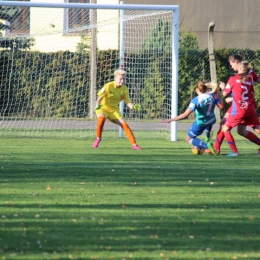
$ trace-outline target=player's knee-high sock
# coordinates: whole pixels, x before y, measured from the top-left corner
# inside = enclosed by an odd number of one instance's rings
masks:
[[[207,133],[205,134],[206,138],[210,139],[211,135],[211,131],[210,131],[206,129],[205,132]]]
[[[220,129],[217,134],[216,139],[214,144],[214,148],[219,150],[223,141],[225,136],[224,133],[224,131],[223,133]]]
[[[96,134],[97,138],[101,138],[104,125],[106,118],[102,116],[98,117],[98,118],[96,130]]]
[[[225,138],[227,142],[231,149],[234,153],[238,153],[237,147],[236,146],[235,141],[230,131],[226,131],[228,132],[224,132]]]
[[[198,147],[202,147],[206,149],[208,148],[207,144],[203,141],[198,138],[193,138],[189,140],[189,143],[193,145],[194,146]]]
[[[249,131],[248,131],[247,135],[244,137],[246,138],[250,141],[260,146],[260,139],[253,133]]]
[[[126,136],[132,145],[136,144],[136,140],[134,135],[130,128],[126,122],[125,121],[122,125],[122,127],[124,131]]]

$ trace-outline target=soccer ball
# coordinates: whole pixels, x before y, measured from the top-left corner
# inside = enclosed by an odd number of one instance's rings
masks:
[[[200,149],[200,147],[192,146],[192,148],[191,149],[193,154],[196,155],[202,155],[204,153],[205,149],[201,147]]]

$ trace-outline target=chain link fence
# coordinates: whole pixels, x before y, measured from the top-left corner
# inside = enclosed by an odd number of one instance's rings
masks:
[[[197,80],[211,80],[208,53],[208,27],[211,22],[215,22],[214,35],[214,51],[216,63],[217,77],[217,81],[227,81],[229,77],[235,73],[228,64],[228,57],[235,53],[240,53],[244,60],[248,60],[258,75],[260,75],[259,56],[259,52],[260,32],[259,28],[260,18],[259,14],[260,4],[260,0],[217,0],[161,0],[159,4],[166,5],[179,5],[180,9],[180,44],[179,67],[179,113],[183,112],[189,101],[194,96],[193,89]],[[158,4],[158,1],[150,0],[125,0],[123,4]],[[260,107],[260,84],[255,84],[256,99]],[[258,107],[258,113],[260,116],[260,110]]]
[[[46,30],[52,35],[47,42],[39,40],[37,42],[42,44],[44,48],[51,46],[51,51],[57,53],[58,57],[54,56],[41,59],[35,58],[31,64],[28,56],[22,57],[31,51],[21,51],[16,47],[21,44],[24,50],[34,43],[27,39],[30,28],[30,37],[36,30],[35,39],[37,40],[40,23],[39,15],[35,16],[25,10],[9,20],[11,29],[3,27],[3,35],[0,47],[7,50],[1,52],[2,58],[2,92],[1,96],[3,109],[2,116],[6,116],[6,107],[14,110],[17,117],[17,109],[9,104],[14,100],[18,105],[22,104],[27,108],[28,104],[32,104],[38,108],[26,114],[27,117],[38,118],[42,116],[37,114],[40,110],[35,98],[39,96],[43,108],[50,109],[44,103],[47,99],[38,95],[38,85],[52,90],[47,92],[49,97],[53,90],[58,89],[59,98],[53,98],[52,106],[55,110],[55,117],[60,118],[67,117],[68,111],[67,107],[71,108],[70,101],[74,105],[84,104],[81,108],[85,112],[81,114],[69,114],[70,117],[85,118],[90,113],[86,112],[89,107],[93,107],[88,101],[89,96],[86,92],[89,80],[85,76],[92,74],[84,69],[86,60],[84,50],[80,54],[82,60],[78,58],[79,50],[60,51],[61,40],[67,43],[73,40],[74,46],[88,45],[80,35],[75,35],[75,31],[78,27],[78,16],[73,12],[67,11],[68,23],[66,27],[69,33],[64,29],[64,11],[60,12],[61,18],[43,15],[42,23],[44,35]],[[256,72],[260,75],[260,64],[259,60],[260,52],[258,44],[260,36],[258,27],[260,0],[217,0],[160,0],[161,5],[179,5],[180,9],[179,61],[178,82],[178,113],[184,112],[195,94],[194,89],[197,80],[212,81],[210,70],[208,46],[208,27],[211,22],[215,23],[213,39],[214,39],[214,51],[216,66],[217,82],[227,81],[229,77],[235,73],[229,66],[228,57],[233,54],[239,52],[245,60],[249,61]],[[148,94],[154,93],[157,101],[151,102],[155,107],[154,112],[151,108],[147,114],[133,115],[129,113],[129,117],[137,120],[142,119],[151,121],[172,116],[166,111],[171,111],[170,79],[171,53],[164,48],[163,51],[153,56],[158,62],[150,65],[150,75],[143,73],[145,84],[153,87],[154,91],[146,91],[145,100],[150,100]],[[111,76],[113,71],[118,65],[118,49],[112,45],[111,49],[117,54],[115,59],[107,58],[105,52],[96,67],[102,72],[100,78],[96,79],[97,87],[101,87]],[[75,86],[71,83],[71,79],[75,80],[80,91],[84,88],[84,92],[77,96],[83,99],[74,103],[66,85]],[[23,92],[18,92],[22,98],[17,98],[17,94],[13,97],[9,95],[14,86],[11,82],[15,79]],[[123,4],[159,4],[153,0],[125,0]],[[37,94],[30,95],[34,102],[23,102],[24,93],[29,94],[33,86],[37,87]],[[131,77],[128,85],[135,90],[140,82],[140,78],[136,76],[136,81]],[[260,107],[260,86],[255,84],[256,99]],[[156,73],[160,88],[155,88],[151,79]],[[165,30],[163,35],[157,34],[167,42],[167,37],[171,38],[169,30]],[[26,75],[30,71],[30,81],[20,76],[12,77],[22,72]],[[83,25],[89,13],[78,10],[81,14]],[[136,36],[138,26],[133,26],[133,30],[129,33],[130,37]],[[125,61],[129,62],[136,56],[130,51]],[[130,69],[136,72],[143,71],[144,65]],[[162,106],[167,105],[166,109],[159,113],[158,104]],[[56,110],[57,100],[61,100],[62,107]],[[21,60],[12,58],[19,52]],[[149,26],[141,33],[142,37],[147,33]],[[117,29],[114,33],[112,38],[118,39]],[[133,101],[144,105],[143,99]],[[147,56],[140,57],[140,59],[147,62]],[[167,66],[161,66],[162,57]],[[65,94],[60,90],[60,86],[66,89]],[[68,73],[66,67],[70,63],[69,67],[72,71]],[[161,100],[166,94],[168,102]],[[156,96],[159,91],[164,94],[160,97]],[[166,86],[168,92],[161,92]],[[63,73],[68,78],[65,83]],[[167,28],[164,23],[160,28]],[[60,40],[57,40],[57,33],[59,33]],[[104,70],[109,72],[104,77]],[[8,97],[4,101],[4,93]],[[73,21],[76,25],[72,28]],[[5,40],[10,36],[10,41]],[[108,64],[110,69],[105,69]],[[49,80],[46,84],[43,80]],[[3,14],[7,11],[2,9]],[[45,67],[39,69],[40,65]],[[257,113],[260,115],[260,108]],[[38,20],[33,23],[33,19]],[[19,38],[20,43],[16,43]]]

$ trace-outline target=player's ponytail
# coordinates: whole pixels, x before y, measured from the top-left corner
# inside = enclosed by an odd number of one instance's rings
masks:
[[[248,74],[251,69],[251,67],[250,63],[246,61],[242,61],[241,64],[241,65],[239,69],[238,74],[240,76],[240,80],[243,82],[245,82],[247,80]]]
[[[208,90],[208,88],[206,84],[202,81],[198,81],[196,84],[196,89],[197,89],[202,93],[206,93]]]

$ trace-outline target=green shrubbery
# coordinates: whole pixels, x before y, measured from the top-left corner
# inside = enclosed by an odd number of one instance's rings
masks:
[[[18,52],[1,51],[1,58],[2,77],[1,82],[1,100],[0,107],[2,116],[13,114],[23,117],[66,117],[64,116],[79,117],[86,116],[87,112],[89,81],[89,73],[88,69],[89,57],[86,55],[82,55],[69,52],[46,53],[32,52]]]
[[[90,59],[89,54],[84,54],[68,52],[47,53],[3,50],[0,54],[1,69],[0,106],[1,116],[15,115],[23,117],[50,117],[57,118],[70,117],[74,118],[87,117],[89,112],[89,99],[90,77],[89,65]],[[171,95],[171,73],[170,69],[171,59],[171,53],[163,52],[158,52],[158,56],[145,50],[142,54],[128,54],[125,58],[125,65],[128,73],[127,84],[132,99],[141,101],[143,109],[143,118],[162,118],[165,114],[164,105]],[[210,80],[210,75],[208,61],[208,50],[179,48],[179,112],[185,110],[194,93],[194,86],[198,80]],[[101,87],[108,81],[113,80],[113,71],[119,67],[118,51],[99,51],[97,61],[97,88]],[[235,49],[222,49],[215,52],[218,82],[227,80],[233,72],[228,64],[228,57],[238,51]],[[255,71],[260,72],[259,51],[243,50],[243,57],[250,61]],[[260,104],[260,89],[256,84],[256,98]],[[134,60],[146,61],[145,63],[131,62]],[[156,103],[157,110],[151,105]],[[167,63],[170,66],[162,66]]]

